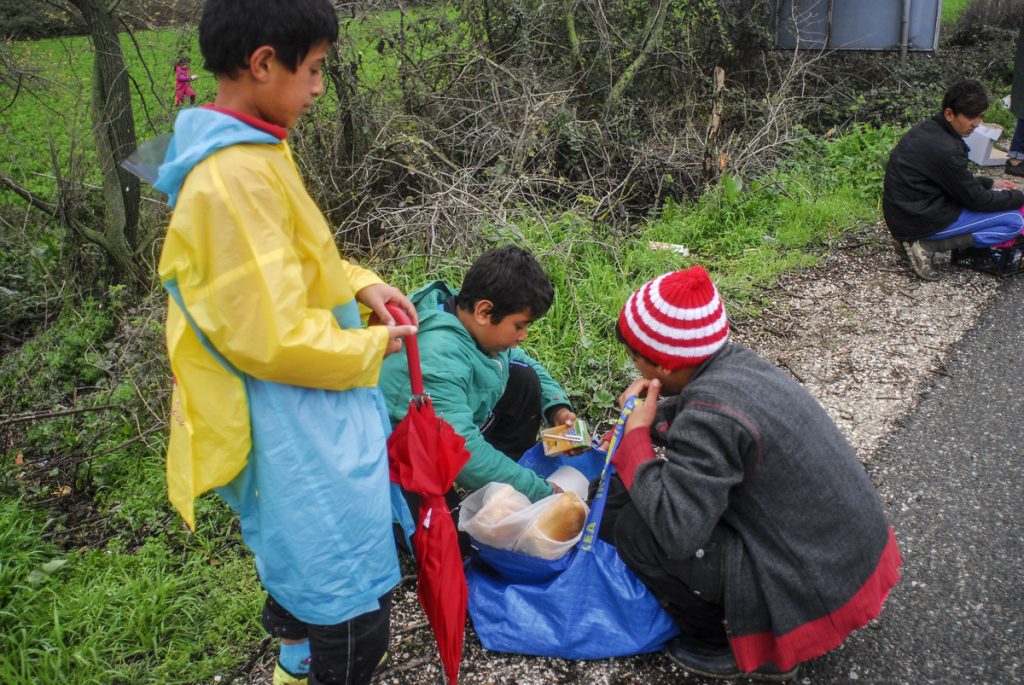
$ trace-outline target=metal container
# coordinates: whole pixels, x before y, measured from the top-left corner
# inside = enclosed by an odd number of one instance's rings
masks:
[[[937,48],[941,15],[941,0],[775,0],[773,7],[776,46],[789,49],[902,51],[933,51]]]

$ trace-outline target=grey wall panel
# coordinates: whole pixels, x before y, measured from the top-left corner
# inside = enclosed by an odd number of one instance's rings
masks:
[[[799,47],[805,49],[856,50],[899,50],[900,46],[903,0],[776,0],[774,7],[775,12],[776,44],[784,48],[795,48],[799,37]],[[909,50],[934,50],[937,44],[938,17],[941,7],[941,0],[912,0],[909,33]]]

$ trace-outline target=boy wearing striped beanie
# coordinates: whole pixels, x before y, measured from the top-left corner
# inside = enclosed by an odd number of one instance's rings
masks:
[[[750,350],[728,340],[729,324],[722,298],[704,269],[698,266],[654,279],[627,298],[616,328],[642,377],[627,388],[620,402],[635,394],[647,398],[628,418],[625,434],[612,460],[619,476],[613,478],[602,533],[675,618],[682,634],[667,646],[669,656],[692,672],[712,677],[787,680],[794,676],[798,664],[839,646],[849,633],[875,618],[899,576],[901,556],[873,485],[842,434],[820,405],[796,382]]]

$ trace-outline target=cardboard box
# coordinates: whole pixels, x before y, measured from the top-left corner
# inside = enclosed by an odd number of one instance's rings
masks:
[[[968,156],[971,161],[980,166],[999,166],[1004,164],[1007,157],[1006,153],[995,148],[994,143],[1000,138],[1003,128],[995,124],[981,124],[975,130],[965,141],[969,148]]]

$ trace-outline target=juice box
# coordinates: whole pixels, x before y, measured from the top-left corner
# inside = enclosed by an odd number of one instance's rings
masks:
[[[589,447],[590,437],[586,424],[582,419],[578,418],[573,426],[559,425],[540,432],[545,455],[552,456],[583,447]]]

